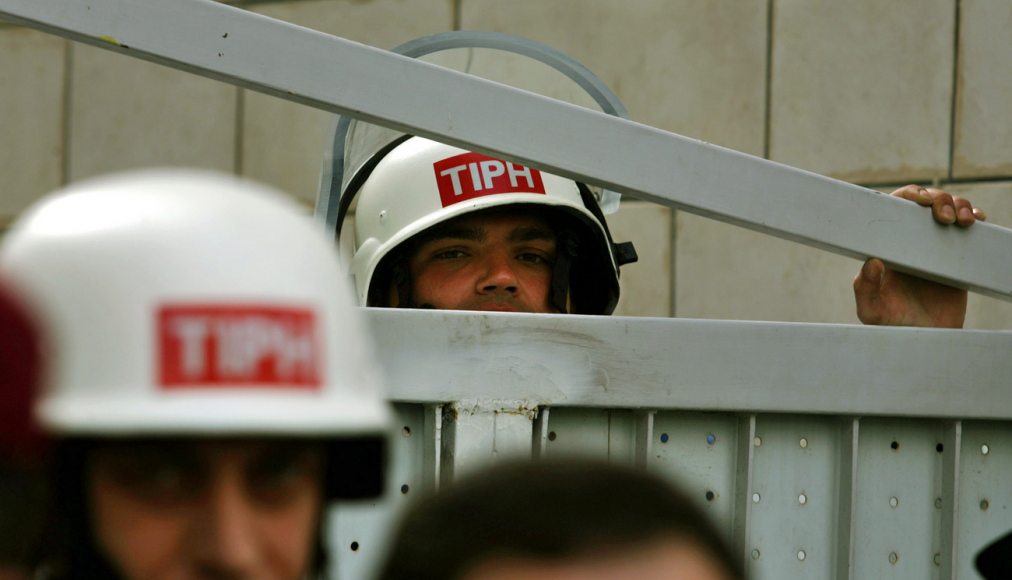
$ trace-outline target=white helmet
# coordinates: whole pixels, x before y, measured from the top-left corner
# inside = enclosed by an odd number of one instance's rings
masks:
[[[389,417],[371,345],[331,243],[310,218],[276,192],[232,176],[189,170],[148,170],[80,182],[42,200],[27,211],[8,234],[0,251],[0,273],[23,295],[39,319],[49,359],[36,413],[43,428],[58,437],[213,436],[265,435],[372,441],[381,454]]]
[[[383,306],[395,277],[401,293],[401,304],[410,303],[410,280],[406,280],[403,266],[405,243],[429,228],[464,215],[504,206],[527,205],[547,211],[556,228],[558,253],[553,274],[550,303],[561,311],[592,314],[611,314],[619,297],[619,266],[637,260],[631,243],[616,244],[612,240],[604,218],[593,195],[583,184],[535,169],[414,136],[392,142],[361,167],[343,192],[337,223],[339,240],[341,226],[352,199],[358,197],[355,213],[355,248],[350,268],[355,280],[360,304]]]

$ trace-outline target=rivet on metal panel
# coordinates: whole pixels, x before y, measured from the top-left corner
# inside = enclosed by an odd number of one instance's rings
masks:
[[[896,552],[891,552],[889,555],[889,560],[890,564],[896,564],[898,560],[899,556]]]
[[[755,503],[759,503],[761,499],[760,493],[756,492],[752,494],[752,501]]]
[[[664,443],[668,442],[670,436],[666,433],[662,433],[660,436],[660,440],[663,444]]]
[[[803,493],[798,496],[798,500],[799,504],[804,505],[808,504],[807,503],[807,499],[808,499],[806,494]]]
[[[761,437],[760,436],[755,436],[754,441],[753,440],[754,446],[758,447],[762,445],[763,441]]]
[[[410,426],[404,426],[402,430],[402,435],[405,437],[410,437],[411,435],[411,430]]]
[[[359,543],[357,541],[353,541],[350,545],[350,549],[353,551],[358,551],[359,547]]]
[[[897,450],[899,449],[899,445],[898,441],[895,441],[895,440],[891,442],[890,447],[893,450]]]
[[[713,501],[715,497],[715,493],[711,490],[707,490],[705,493],[705,497],[707,501]]]
[[[760,557],[760,551],[757,549],[753,549],[751,552],[751,558],[754,560],[758,560]]]
[[[557,435],[555,431],[550,431],[548,435],[548,440],[551,441],[555,441],[557,437]]]
[[[797,557],[799,561],[804,561],[806,557],[806,552],[803,550],[799,550],[797,554]]]
[[[938,453],[942,453],[944,451],[944,447],[943,443],[940,443],[936,444],[936,450]]]
[[[980,501],[980,508],[982,511],[986,511],[989,507],[989,501],[985,498]]]
[[[807,448],[808,446],[808,442],[807,438],[803,437],[802,437],[799,442],[800,447],[803,448]]]
[[[897,497],[894,496],[890,498],[889,503],[892,508],[894,508],[898,507],[899,501]]]
[[[981,451],[982,455],[988,455],[990,451],[989,446],[986,444],[982,444],[981,447]]]
[[[407,494],[410,490],[410,489],[409,485],[405,484],[401,486],[400,490],[402,494]]]
[[[935,553],[933,557],[933,561],[934,565],[939,566],[941,565],[941,554],[939,553]]]
[[[708,445],[712,445],[714,444],[716,439],[715,435],[709,433],[706,437],[706,441]]]
[[[935,500],[934,504],[937,509],[941,509],[943,504],[943,501],[941,497],[937,497]]]
[[[380,222],[384,222],[386,219],[387,215],[387,211],[382,209],[379,213],[379,218]]]

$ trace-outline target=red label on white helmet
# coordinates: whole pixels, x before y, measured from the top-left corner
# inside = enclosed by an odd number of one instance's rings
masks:
[[[250,306],[220,305],[210,306],[175,305],[162,307],[158,314],[159,384],[166,388],[230,386],[253,386],[316,389],[320,386],[320,350],[317,340],[315,313],[310,309],[269,306]]]
[[[441,160],[433,164],[435,176],[443,207],[471,199],[496,194],[523,193],[546,194],[540,171],[522,165],[497,159],[473,152],[469,152]]]

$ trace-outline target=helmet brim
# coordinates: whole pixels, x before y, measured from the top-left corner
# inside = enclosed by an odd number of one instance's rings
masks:
[[[281,393],[243,391],[240,397],[234,392],[195,391],[189,393],[167,395],[156,400],[130,400],[92,397],[86,398],[55,397],[41,400],[36,410],[40,423],[54,436],[122,437],[143,436],[204,436],[349,437],[382,433],[390,418],[387,406],[380,401],[357,397],[336,397],[330,394],[325,401],[316,392],[307,392],[303,397],[288,391]]]

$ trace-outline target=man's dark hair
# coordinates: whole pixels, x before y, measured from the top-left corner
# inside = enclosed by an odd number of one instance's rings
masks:
[[[575,556],[604,554],[642,546],[651,541],[672,539],[697,545],[733,579],[744,580],[744,569],[706,515],[689,498],[663,480],[644,471],[597,462],[572,459],[501,464],[454,483],[414,505],[404,517],[379,576],[380,580],[457,580],[479,563],[498,558],[554,560]]]

